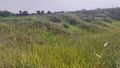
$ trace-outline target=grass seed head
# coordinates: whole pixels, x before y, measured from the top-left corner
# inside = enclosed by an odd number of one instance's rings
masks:
[[[107,41],[104,45],[105,48],[108,44],[108,43]]]
[[[100,55],[96,53],[95,55],[100,58],[102,58]]]

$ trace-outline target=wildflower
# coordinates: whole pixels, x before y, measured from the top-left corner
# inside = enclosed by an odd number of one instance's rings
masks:
[[[96,56],[100,58],[103,58],[98,54],[96,52]]]
[[[107,41],[104,45],[105,48],[108,44],[108,43]]]

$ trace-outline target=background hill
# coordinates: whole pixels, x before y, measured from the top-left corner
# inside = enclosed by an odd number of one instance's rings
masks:
[[[49,12],[44,14],[44,13],[31,14],[27,13],[15,14],[8,11],[1,11],[0,14],[0,55],[1,53],[0,60],[0,67],[3,68],[31,68],[118,68],[120,61],[120,41],[119,43],[120,37],[120,8],[110,8],[108,9],[84,10],[71,12],[61,12],[53,13]]]

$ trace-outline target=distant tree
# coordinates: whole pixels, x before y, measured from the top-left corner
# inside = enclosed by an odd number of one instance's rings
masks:
[[[41,11],[41,14],[44,14],[44,11]]]
[[[19,15],[22,15],[22,11],[20,9],[19,11]]]
[[[82,9],[81,11],[88,11],[86,9]]]
[[[25,16],[29,15],[28,11],[23,11],[19,10],[19,14],[17,14],[21,16]]]
[[[99,8],[97,8],[97,10],[102,10]]]
[[[64,11],[61,11],[61,13],[64,13]]]
[[[50,11],[48,11],[47,14],[52,14],[52,12]]]
[[[0,11],[0,16],[3,17],[7,17],[13,14],[13,13],[10,12],[6,10],[4,11]]]
[[[29,15],[28,11],[24,11],[23,14],[24,15]]]
[[[21,15],[24,16],[25,16],[29,15],[28,11],[21,11]]]
[[[60,13],[66,13],[63,11],[59,11],[61,12],[54,12],[55,14]]]
[[[38,15],[42,13],[40,11],[36,11],[36,12]]]
[[[54,12],[56,14],[60,12]]]

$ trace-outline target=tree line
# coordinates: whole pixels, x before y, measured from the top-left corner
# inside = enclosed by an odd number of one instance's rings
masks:
[[[97,16],[103,14],[101,15],[106,15],[114,19],[120,20],[120,8],[113,8],[103,9],[97,8],[99,9],[92,10],[88,10],[84,9],[84,10],[72,12],[79,15],[82,17],[82,16],[88,16],[86,17],[93,16]],[[40,11],[36,11],[36,13],[30,13],[27,11],[21,11],[21,10],[16,14],[9,11],[0,11],[0,17],[7,17],[13,15],[17,16],[21,16],[34,15],[38,15],[51,14],[60,13],[64,13],[64,11],[58,12],[54,12],[48,11],[45,13],[46,12],[42,10]],[[85,17],[83,17],[83,18],[84,18]]]
[[[36,11],[36,13],[30,13],[27,11],[21,11],[21,10],[17,13],[16,14],[6,10],[4,11],[0,11],[0,17],[6,17],[14,15],[15,16],[22,16],[35,15],[40,15],[49,14],[60,13],[64,13],[64,11],[58,12],[54,12],[48,11],[46,12],[42,10],[40,11]]]

